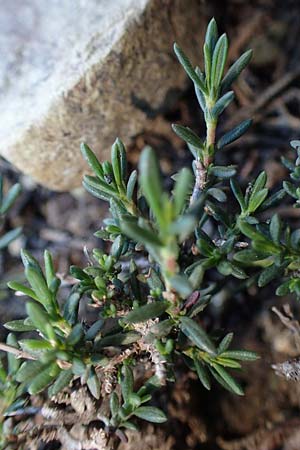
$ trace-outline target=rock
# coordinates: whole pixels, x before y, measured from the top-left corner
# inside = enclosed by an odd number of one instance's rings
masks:
[[[103,159],[107,157],[109,149],[117,135],[127,143],[147,126],[156,115],[167,108],[187,82],[184,72],[173,55],[172,45],[175,40],[189,53],[193,62],[199,60],[201,39],[205,21],[200,0],[76,0],[14,0],[3,3],[0,13],[1,36],[0,41],[0,92],[1,96],[0,153],[21,170],[49,188],[57,190],[68,190],[80,185],[82,174],[87,169],[79,150],[80,142],[85,141]]]

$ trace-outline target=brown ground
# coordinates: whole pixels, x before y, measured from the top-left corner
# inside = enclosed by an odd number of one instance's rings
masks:
[[[249,365],[240,378],[246,392],[245,398],[235,397],[217,387],[210,393],[205,392],[194,377],[182,374],[179,367],[177,384],[166,389],[158,400],[169,409],[170,421],[161,427],[146,426],[141,439],[131,435],[128,448],[138,450],[203,450],[213,449],[236,450],[300,450],[300,384],[276,375],[270,365],[298,355],[294,332],[285,327],[271,309],[274,304],[279,308],[282,303],[289,302],[296,318],[300,318],[299,304],[293,299],[278,299],[270,286],[258,292],[254,289],[239,293],[223,302],[222,307],[211,308],[210,314],[215,325],[236,332],[236,347],[250,348],[260,353],[262,359]],[[291,154],[289,140],[299,138],[300,120],[300,1],[256,0],[251,1],[231,0],[220,2],[213,0],[207,7],[207,16],[215,15],[220,27],[228,32],[232,42],[230,58],[235,59],[243,49],[253,47],[255,56],[250,68],[235,87],[237,102],[231,107],[220,127],[226,129],[243,118],[252,116],[255,123],[246,137],[219,156],[219,162],[239,164],[241,181],[245,184],[263,168],[269,174],[269,188],[277,188],[286,174],[280,163],[280,156]],[[53,251],[59,272],[67,273],[69,264],[84,264],[83,245],[92,248],[100,244],[91,234],[98,229],[107,210],[105,205],[80,190],[70,193],[54,193],[31,184],[29,180],[21,177],[25,189],[6,226],[24,225],[24,237],[10,246],[1,261],[2,268],[7,271],[2,281],[20,276],[22,270],[18,257],[20,246],[27,246],[38,258],[46,247]],[[152,129],[137,137],[130,151],[131,163],[136,163],[140,149],[148,142],[156,149],[165,173],[173,172],[190,159],[181,142],[170,130],[170,122],[181,122],[203,133],[203,122],[191,89],[173,105],[169,112],[154,119]],[[2,312],[4,321],[23,312],[24,305],[3,293]],[[281,218],[297,225],[299,212],[284,204],[280,209]],[[19,177],[2,161],[1,165],[11,181]]]

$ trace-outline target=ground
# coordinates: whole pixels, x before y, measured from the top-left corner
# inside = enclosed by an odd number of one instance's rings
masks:
[[[300,446],[300,383],[277,376],[270,365],[298,356],[297,332],[285,326],[271,308],[289,304],[296,320],[300,318],[299,303],[293,298],[281,299],[275,296],[273,286],[256,291],[253,287],[223,298],[209,310],[208,322],[236,333],[236,347],[248,348],[258,352],[262,359],[250,365],[239,375],[246,392],[245,398],[235,397],[216,386],[211,393],[205,392],[194,376],[184,374],[182,368],[178,368],[178,383],[174,386],[168,386],[157,401],[169,411],[170,420],[162,427],[146,426],[139,441],[132,435],[126,448],[142,449],[171,450],[221,449],[228,450],[298,450]],[[220,164],[230,163],[239,165],[240,182],[244,185],[262,169],[267,171],[270,189],[278,188],[287,175],[280,162],[280,155],[294,156],[288,141],[299,137],[300,129],[300,30],[299,15],[300,5],[298,1],[247,0],[232,0],[220,3],[214,0],[206,7],[207,18],[214,14],[222,29],[228,32],[231,42],[230,60],[234,60],[244,49],[254,48],[254,57],[251,65],[235,88],[237,101],[229,109],[221,124],[220,133],[244,118],[253,117],[255,123],[245,137],[218,156]],[[69,193],[55,193],[42,188],[16,173],[2,160],[0,169],[8,175],[8,184],[19,178],[25,189],[6,223],[7,227],[20,225],[24,226],[24,237],[11,245],[1,260],[2,281],[20,276],[22,269],[19,258],[20,247],[26,246],[39,259],[45,247],[53,252],[59,273],[66,277],[69,264],[85,265],[84,247],[91,249],[101,244],[92,234],[98,229],[107,212],[106,206],[80,189]],[[146,143],[152,145],[160,158],[162,170],[165,174],[173,173],[184,164],[189,163],[189,156],[181,141],[172,133],[170,124],[175,121],[189,126],[199,133],[203,133],[203,120],[190,87],[181,98],[175,100],[170,110],[154,119],[152,128],[136,138],[129,151],[132,166],[136,164],[140,150]],[[23,315],[23,304],[2,289],[1,320]],[[299,226],[299,212],[286,203],[276,210],[288,222]]]

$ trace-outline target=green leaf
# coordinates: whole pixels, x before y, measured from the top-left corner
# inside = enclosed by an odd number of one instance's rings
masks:
[[[188,75],[195,84],[204,94],[208,93],[204,83],[194,70],[188,58],[187,57],[177,44],[175,42],[174,47],[174,51],[180,63],[181,64]]]
[[[155,407],[147,406],[142,406],[138,408],[132,413],[137,417],[146,420],[153,423],[162,423],[166,421],[167,419],[166,415],[159,409]]]
[[[129,398],[130,400],[130,397],[133,392],[134,383],[133,372],[131,368],[127,365],[123,365],[122,370],[121,385],[121,389],[123,398],[126,403],[130,403]]]
[[[65,303],[63,314],[64,319],[71,325],[73,326],[77,321],[78,315],[79,302],[81,297],[81,293],[74,291],[76,292],[71,292]]]
[[[36,329],[34,325],[31,325],[25,324],[23,319],[19,320],[16,320],[5,323],[4,326],[7,329],[11,331],[17,332],[21,332],[32,331]]]
[[[141,155],[139,164],[140,172],[140,185],[148,203],[154,215],[159,223],[163,225],[164,219],[162,197],[163,191],[162,186],[162,182],[156,157],[154,152],[151,147],[147,146],[143,151]]]
[[[18,371],[16,376],[16,380],[20,383],[31,381],[33,377],[37,374],[41,372],[44,366],[40,361],[27,361],[23,362]]]
[[[298,199],[297,189],[295,185],[294,186],[291,182],[285,181],[283,181],[283,187],[287,194],[296,199]]]
[[[139,431],[139,429],[133,422],[129,421],[123,421],[122,423],[122,427],[126,427],[124,428],[134,431]]]
[[[15,291],[19,291],[23,293],[25,295],[34,299],[35,300],[39,301],[38,297],[37,296],[34,292],[33,290],[28,287],[23,285],[24,284],[19,283],[16,281],[9,281],[9,283],[7,283],[7,286]]]
[[[268,189],[266,188],[264,188],[254,194],[252,193],[249,200],[248,207],[248,212],[251,213],[255,212],[263,202],[266,198],[268,194]]]
[[[137,220],[132,220],[131,216],[126,216],[124,215],[120,223],[121,229],[123,232],[125,234],[136,242],[138,242],[144,245],[153,246],[157,248],[162,245],[162,243],[158,236],[153,232],[138,225]]]
[[[265,286],[271,281],[276,278],[280,275],[282,271],[281,268],[274,264],[264,269],[259,276],[258,281],[258,285],[259,287],[263,287]]]
[[[211,388],[211,385],[209,375],[205,366],[196,358],[195,357],[194,362],[195,366],[199,379],[204,387],[208,390],[212,389]]]
[[[218,354],[221,354],[226,351],[229,347],[232,341],[233,337],[233,333],[228,333],[222,340],[219,345],[218,348]]]
[[[238,201],[241,208],[241,211],[244,212],[246,208],[246,205],[243,194],[239,185],[235,179],[231,178],[230,181],[231,188],[234,195],[237,200]]]
[[[67,369],[69,370],[62,370],[53,384],[49,387],[48,392],[48,394],[50,398],[56,395],[63,389],[68,386],[71,381],[73,378],[73,374],[71,369]]]
[[[175,213],[176,216],[180,214],[186,205],[189,194],[190,195],[192,187],[193,177],[191,172],[188,168],[183,168],[179,173],[176,182],[173,195],[174,199]]]
[[[205,351],[212,355],[216,355],[216,349],[213,343],[205,331],[193,320],[187,317],[181,317],[180,320],[181,321],[180,328],[185,335],[200,349]]]
[[[7,354],[8,368],[8,374],[10,375],[14,375],[17,371],[19,368],[21,363],[19,359],[14,355],[8,352]],[[13,333],[9,333],[7,337],[6,342],[9,346],[13,347],[18,348],[18,342],[14,334]]]
[[[111,154],[111,158],[114,177],[118,188],[119,192],[124,191],[124,178],[126,175],[126,173],[124,177],[123,171],[121,165],[121,160],[125,161],[124,160],[124,154],[125,150],[123,145],[119,139],[117,139],[114,143],[112,147]],[[125,159],[126,161],[126,157],[125,155]]]
[[[81,323],[76,323],[78,324],[75,324],[71,331],[66,340],[66,343],[71,346],[75,346],[79,341],[83,339],[84,335],[84,332]]]
[[[22,339],[24,340],[19,340],[19,344],[23,351],[25,351],[31,354],[31,355],[39,357],[42,354],[46,352],[52,351],[53,349],[52,345],[47,341],[46,340],[28,339]]]
[[[189,280],[185,275],[181,274],[176,274],[178,275],[172,276],[169,280],[169,281],[173,289],[178,292],[180,296],[184,298],[188,297],[192,292],[193,291],[193,287]]]
[[[221,384],[230,391],[236,394],[241,396],[245,394],[244,393],[243,390],[239,384],[224,368],[217,364],[213,364],[213,368],[217,372],[212,371],[212,373],[219,383],[221,378],[221,381],[222,379],[224,384]],[[219,376],[220,378],[216,377],[216,372]]]
[[[238,77],[243,70],[248,64],[249,63],[252,56],[253,51],[250,49],[243,53],[238,59],[229,69],[224,78],[222,81],[221,87],[222,91],[226,91]]]
[[[111,346],[113,347],[116,346],[123,346],[129,345],[139,340],[141,336],[140,334],[134,331],[129,331],[131,332],[122,333],[118,333],[113,335],[109,335],[102,338],[99,341],[95,342],[95,349],[99,349]]]
[[[225,192],[218,188],[209,188],[206,192],[218,201],[223,203],[226,202],[227,198]]]
[[[215,47],[213,54],[212,62],[211,75],[211,84],[216,88],[218,88],[221,82],[226,62],[228,49],[228,40],[226,34],[223,34],[218,40]]]
[[[48,315],[42,307],[35,303],[30,302],[26,304],[26,310],[29,317],[32,323],[36,328],[38,330],[45,336],[48,336],[49,332],[48,326],[52,327],[51,326]]]
[[[18,183],[12,186],[4,198],[1,203],[0,212],[1,215],[5,214],[12,206],[16,200],[16,199],[19,195],[21,191],[21,185]]]
[[[108,202],[113,194],[109,194],[104,191],[98,187],[95,187],[95,185],[91,185],[86,176],[84,176],[82,184],[86,191],[87,191],[95,197]]]
[[[219,139],[217,143],[217,147],[219,150],[230,144],[240,138],[248,129],[252,123],[252,119],[247,119],[242,122],[234,128],[226,133]]]
[[[254,361],[260,358],[259,357],[255,352],[243,350],[234,350],[232,351],[227,351],[222,353],[222,357],[223,357],[240,360],[243,361]]]
[[[211,110],[211,114],[214,120],[216,120],[218,117],[232,101],[234,98],[234,93],[233,91],[229,91],[220,98],[215,104]]]
[[[99,379],[94,368],[92,367],[91,366],[89,373],[89,375],[87,381],[87,385],[90,392],[93,396],[94,398],[99,399],[101,394],[101,388]]]
[[[2,236],[0,238],[0,250],[4,249],[5,248],[13,241],[20,236],[22,232],[22,228],[20,227],[18,227],[6,233]]]
[[[60,370],[56,363],[51,364],[45,368],[34,377],[28,388],[28,393],[31,395],[35,395],[43,391],[55,378],[60,371]]]
[[[48,288],[45,280],[42,274],[33,267],[29,265],[29,266],[25,268],[25,274],[28,281],[31,286],[37,297],[39,302],[47,309],[53,305],[52,295]]]
[[[129,200],[132,200],[134,191],[136,185],[137,179],[137,172],[135,169],[130,175],[127,185],[126,195]]]
[[[154,318],[158,317],[165,312],[169,305],[168,301],[155,301],[155,302],[144,305],[137,308],[128,313],[123,320],[128,323],[137,323],[145,321]]]
[[[118,395],[117,396],[116,392],[112,392],[112,393],[110,396],[110,408],[111,414],[113,418],[117,416],[119,411],[120,405]]]
[[[280,241],[281,231],[282,225],[279,217],[278,214],[274,214],[272,218],[270,223],[270,227],[269,227],[272,240],[278,245],[280,245]]]
[[[213,54],[213,51],[215,47],[218,37],[218,33],[217,24],[214,18],[212,18],[209,23],[207,27],[207,29],[205,37],[205,43],[208,47],[210,51],[211,54]]]
[[[49,289],[53,282],[53,280],[57,279],[56,278],[56,273],[54,268],[53,261],[51,253],[47,250],[45,250],[44,254],[45,270],[47,285]]]
[[[187,127],[185,127],[181,125],[176,124],[172,124],[173,131],[182,139],[187,143],[198,149],[200,149],[203,147],[203,143],[201,139],[194,132],[194,131]]]
[[[265,171],[262,171],[258,176],[256,179],[251,191],[250,201],[252,197],[256,196],[256,194],[260,192],[265,187],[267,180],[267,176]]]
[[[167,319],[153,325],[150,329],[149,335],[147,336],[157,338],[161,338],[168,335],[171,331],[174,326],[175,322],[171,319]]]
[[[104,173],[101,165],[97,158],[90,148],[89,148],[87,144],[83,143],[81,145],[81,151],[83,155],[83,156],[95,174],[98,178],[103,179],[104,175]]]
[[[282,189],[269,196],[267,198],[260,207],[259,210],[261,212],[274,206],[279,204],[284,197],[286,196],[286,192]]]
[[[210,173],[219,178],[224,179],[230,178],[236,174],[236,170],[235,166],[227,165],[229,166],[214,166],[210,168]]]

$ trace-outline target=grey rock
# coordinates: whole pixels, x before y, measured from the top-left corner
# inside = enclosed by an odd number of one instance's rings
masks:
[[[68,190],[80,185],[86,167],[79,150],[80,144],[83,140],[103,159],[107,157],[109,149],[117,135],[128,144],[138,134],[151,125],[151,121],[159,112],[168,107],[168,102],[186,85],[186,76],[173,55],[172,45],[175,40],[188,52],[194,63],[199,58],[201,37],[204,22],[202,8],[198,0],[102,0],[0,0],[0,104],[1,110],[0,133],[0,154],[38,182],[54,190]]]

